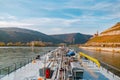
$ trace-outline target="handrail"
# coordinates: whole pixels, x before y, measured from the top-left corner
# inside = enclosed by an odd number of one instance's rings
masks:
[[[83,56],[92,61],[95,63],[96,63],[97,66],[100,67],[100,62],[96,59],[85,54],[81,52],[79,53],[81,57],[82,56]]]
[[[33,62],[31,61],[35,59],[33,58],[32,58],[25,59],[28,61],[22,61],[14,63],[6,67],[4,67],[0,68],[0,79],[9,74],[12,72],[13,72],[22,67],[31,62]]]

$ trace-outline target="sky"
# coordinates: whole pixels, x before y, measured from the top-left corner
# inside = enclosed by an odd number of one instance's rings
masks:
[[[98,31],[99,33],[109,28],[114,25],[118,22],[120,22],[120,0],[0,0],[0,27],[4,28],[5,27],[14,27],[30,29],[34,30],[47,34],[54,34],[73,33],[77,33],[77,32],[85,34],[93,34],[97,32]]]

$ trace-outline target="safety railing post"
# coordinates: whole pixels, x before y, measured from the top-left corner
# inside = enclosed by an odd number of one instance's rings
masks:
[[[0,70],[0,76],[1,74],[1,68]]]
[[[16,63],[14,63],[15,68],[14,69],[15,72],[17,69]]]
[[[10,72],[10,66],[6,67],[8,68],[8,75]]]

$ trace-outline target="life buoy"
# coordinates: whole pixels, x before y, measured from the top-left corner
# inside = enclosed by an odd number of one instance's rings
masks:
[[[38,80],[45,80],[43,78],[39,77]]]

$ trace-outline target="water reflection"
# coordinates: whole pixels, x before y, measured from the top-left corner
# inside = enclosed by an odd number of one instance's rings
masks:
[[[105,52],[100,51],[90,50],[79,49],[77,50],[85,53],[97,59],[98,59],[98,60],[113,66],[119,69],[120,69],[120,54],[119,53]]]
[[[34,52],[33,52],[31,47],[1,47],[0,50],[0,68],[7,66],[9,66],[13,64],[18,62],[22,62],[26,61],[31,58],[36,57],[36,55],[40,54],[41,55],[49,51],[50,50],[52,50],[56,47],[36,47],[34,48]]]

